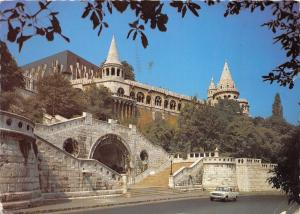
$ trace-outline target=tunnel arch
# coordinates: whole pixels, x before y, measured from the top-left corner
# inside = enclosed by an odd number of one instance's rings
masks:
[[[126,173],[129,171],[130,165],[131,154],[130,149],[128,145],[120,136],[113,134],[106,134],[98,139],[94,144],[91,149],[89,157],[91,159],[95,159],[111,168],[112,169],[119,173]]]

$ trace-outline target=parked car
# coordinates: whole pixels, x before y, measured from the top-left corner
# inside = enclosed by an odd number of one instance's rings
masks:
[[[217,200],[221,200],[225,201],[228,200],[232,200],[236,201],[239,193],[236,191],[234,187],[217,187],[215,190],[215,191],[210,192],[210,200],[212,201],[216,199]]]

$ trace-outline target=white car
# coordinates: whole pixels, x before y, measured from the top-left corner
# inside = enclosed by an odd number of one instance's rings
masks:
[[[231,187],[217,187],[215,191],[211,192],[210,193],[210,200],[213,201],[214,199],[219,200],[224,200],[222,201],[229,200],[235,200],[236,202],[239,193],[236,190],[235,192],[235,188]]]

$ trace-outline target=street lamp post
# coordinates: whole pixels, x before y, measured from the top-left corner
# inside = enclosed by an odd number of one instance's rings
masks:
[[[172,166],[173,162],[173,155],[171,155],[170,158],[171,160],[171,164],[170,175],[173,175],[173,170]]]

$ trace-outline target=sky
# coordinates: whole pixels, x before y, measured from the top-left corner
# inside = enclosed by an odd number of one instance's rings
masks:
[[[285,53],[281,48],[280,44],[273,44],[273,33],[261,24],[272,19],[269,11],[251,13],[244,11],[237,16],[230,16],[225,19],[223,15],[226,8],[226,3],[222,2],[214,6],[208,7],[202,2],[197,2],[201,5],[200,16],[196,17],[188,12],[184,18],[165,2],[165,11],[169,17],[167,28],[167,32],[161,32],[157,30],[152,30],[148,24],[145,32],[148,38],[149,45],[145,50],[141,44],[139,37],[136,42],[126,38],[129,28],[128,23],[135,20],[132,11],[127,11],[121,14],[114,10],[112,15],[104,17],[110,27],[104,30],[98,38],[97,31],[92,29],[92,24],[90,20],[80,18],[85,6],[85,2],[53,2],[51,8],[56,11],[60,11],[58,16],[64,34],[70,38],[72,42],[68,43],[57,35],[52,43],[43,38],[33,38],[25,43],[20,54],[16,44],[9,43],[9,49],[20,66],[65,50],[69,50],[98,66],[105,60],[112,36],[114,33],[121,60],[127,60],[134,68],[137,81],[151,85],[161,87],[185,95],[196,96],[200,99],[207,99],[207,90],[212,76],[217,84],[219,80],[225,61],[227,61],[234,81],[240,93],[240,98],[246,98],[249,102],[251,116],[269,117],[272,113],[272,104],[276,93],[280,93],[284,112],[284,116],[288,122],[299,125],[300,117],[300,77],[295,80],[295,87],[291,90],[274,83],[263,82],[261,75],[267,75],[273,68],[286,61]],[[0,39],[5,39],[5,28],[2,24],[0,28]],[[5,2],[0,4],[0,8],[6,7],[14,2]],[[33,11],[35,2],[25,2]]]

